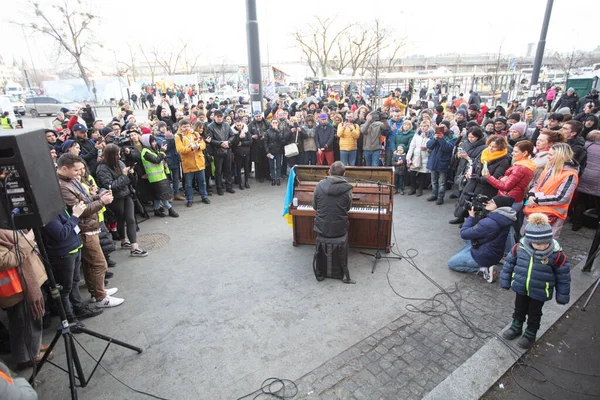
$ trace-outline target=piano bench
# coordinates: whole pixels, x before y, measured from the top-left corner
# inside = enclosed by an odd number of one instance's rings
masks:
[[[348,254],[348,238],[347,234],[343,236],[333,238],[317,235],[315,251],[313,259],[313,270],[318,281],[322,281],[324,278],[343,279],[345,274],[349,277],[347,264]]]

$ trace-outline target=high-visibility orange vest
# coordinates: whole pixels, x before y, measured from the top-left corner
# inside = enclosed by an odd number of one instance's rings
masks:
[[[578,183],[578,175],[577,171],[564,169],[555,177],[551,175],[545,181],[544,179],[550,171],[549,170],[550,164],[548,164],[540,176],[542,178],[535,189],[535,192],[541,192],[547,195],[556,193],[560,185],[567,180],[570,176],[574,176],[576,186]],[[555,205],[541,205],[534,207],[526,206],[523,214],[528,215],[532,213],[538,212],[550,215],[553,215],[559,219],[566,220],[570,201],[568,203]],[[571,200],[573,194],[571,194]]]
[[[22,289],[20,277],[16,267],[4,271],[0,271],[0,297],[9,297],[22,292]]]

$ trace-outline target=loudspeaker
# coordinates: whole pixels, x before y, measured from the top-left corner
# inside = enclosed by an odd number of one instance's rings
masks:
[[[56,172],[45,136],[44,130],[23,131],[19,130],[18,134],[0,135],[0,199],[2,206],[0,210],[0,228],[9,229],[25,229],[40,228],[55,218],[64,209],[65,205],[61,194]]]

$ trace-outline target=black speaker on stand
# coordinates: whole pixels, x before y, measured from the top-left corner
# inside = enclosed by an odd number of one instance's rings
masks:
[[[50,295],[59,313],[61,324],[41,361],[34,368],[34,372],[29,380],[30,384],[35,385],[35,375],[39,373],[61,336],[64,342],[71,395],[72,399],[78,399],[77,386],[86,387],[110,345],[115,344],[141,353],[143,349],[84,328],[78,328],[68,322],[66,315],[42,239],[40,228],[58,216],[66,208],[61,194],[57,176],[49,151],[44,130],[21,131],[15,135],[0,135],[0,195],[2,207],[0,207],[0,228],[12,230],[30,229],[34,231],[37,245],[48,277]],[[104,340],[107,344],[90,375],[86,377],[81,364],[71,329]]]

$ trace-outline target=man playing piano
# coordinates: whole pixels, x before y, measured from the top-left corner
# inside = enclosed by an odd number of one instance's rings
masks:
[[[343,177],[345,172],[345,167],[340,161],[336,161],[330,167],[328,176],[317,184],[314,191],[312,206],[316,212],[314,227],[314,231],[318,233],[317,243],[321,237],[325,241],[334,238],[346,238],[346,242],[343,246],[342,251],[346,253],[341,257],[341,262],[344,275],[342,279],[343,283],[356,283],[350,277],[347,265],[347,253],[348,249],[347,240],[347,236],[349,224],[348,213],[351,207],[352,201],[352,185],[347,182]]]

